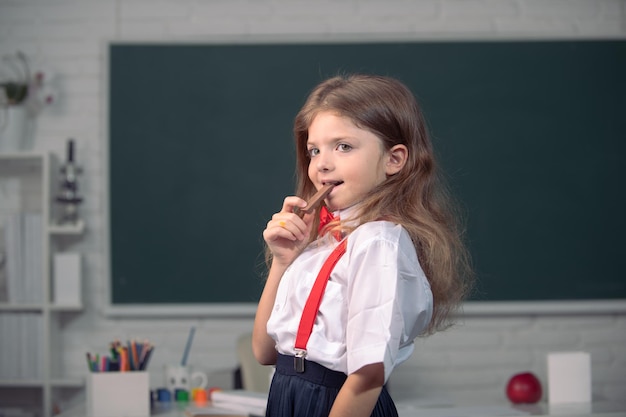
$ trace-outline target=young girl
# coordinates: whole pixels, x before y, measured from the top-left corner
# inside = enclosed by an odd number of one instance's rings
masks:
[[[273,215],[263,234],[268,250],[269,274],[257,309],[253,334],[253,351],[258,361],[264,365],[276,364],[268,401],[267,416],[397,416],[397,411],[385,387],[393,368],[412,355],[414,338],[441,330],[450,324],[450,315],[468,291],[470,272],[467,256],[450,202],[438,178],[432,147],[420,109],[409,89],[397,80],[382,76],[353,75],[328,79],[314,89],[295,119],[298,182],[296,195],[285,198],[280,212]],[[334,184],[321,209],[303,215],[299,210],[307,205],[306,200],[327,184]],[[331,214],[335,218],[324,224]]]

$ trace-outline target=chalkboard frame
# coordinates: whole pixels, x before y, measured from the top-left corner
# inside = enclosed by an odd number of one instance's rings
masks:
[[[256,303],[241,303],[237,302],[225,304],[221,303],[184,304],[117,304],[111,299],[112,294],[110,236],[110,210],[107,204],[105,220],[106,258],[105,266],[107,281],[104,313],[109,316],[132,317],[201,317],[208,316],[231,317],[251,317],[256,309]],[[463,313],[467,315],[498,314],[553,314],[626,312],[626,299],[614,299],[612,300],[576,300],[516,301],[469,301],[464,304]],[[393,37],[387,39],[365,37],[335,37],[331,39],[293,39],[289,40],[274,38],[252,40],[244,37],[214,39],[209,41],[160,42],[134,41],[114,41],[105,44],[104,89],[107,93],[104,109],[103,127],[106,145],[103,156],[105,199],[109,201],[109,168],[110,158],[108,146],[109,140],[109,76],[109,48],[113,45],[136,44],[148,45],[153,44],[167,45],[212,44],[266,44],[278,43],[282,44],[293,43],[334,43],[339,42],[348,43],[389,42],[443,42],[438,39],[405,39]],[[466,41],[511,42],[538,41],[535,39],[508,39],[504,40],[482,39],[470,39]],[[453,39],[445,39],[446,42],[462,42],[465,40]],[[585,41],[585,39],[577,39],[574,41]],[[549,38],[540,41],[551,41]]]

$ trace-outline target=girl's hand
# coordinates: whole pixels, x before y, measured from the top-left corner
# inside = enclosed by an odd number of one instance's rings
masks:
[[[310,213],[301,218],[293,212],[296,207],[305,207],[307,202],[295,196],[285,197],[281,211],[273,215],[263,233],[264,238],[273,257],[272,262],[258,306],[254,321],[252,347],[254,355],[258,362],[264,365],[276,364],[277,352],[275,348],[275,342],[267,333],[267,323],[273,309],[279,284],[286,269],[301,252],[308,242],[314,216]]]
[[[307,213],[302,219],[293,211],[297,207],[301,208],[306,206],[306,201],[298,197],[290,196],[285,198],[281,211],[273,215],[266,228],[263,233],[263,237],[269,248],[273,256],[273,262],[278,262],[284,265],[289,265],[302,251],[308,242],[308,238],[310,234],[313,220],[313,215]]]

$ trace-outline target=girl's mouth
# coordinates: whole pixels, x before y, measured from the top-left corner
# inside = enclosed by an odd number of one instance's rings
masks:
[[[323,184],[323,186],[310,198],[305,207],[298,210],[298,215],[302,218],[305,213],[310,213],[329,195],[332,190],[337,184],[336,182],[328,182]]]

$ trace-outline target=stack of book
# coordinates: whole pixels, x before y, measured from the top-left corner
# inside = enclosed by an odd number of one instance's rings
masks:
[[[8,216],[4,236],[6,279],[5,283],[8,303],[43,303],[43,224],[42,215],[38,213],[28,213],[20,212]]]
[[[5,312],[0,315],[0,379],[40,379],[43,375],[43,318],[41,314],[28,312]]]
[[[265,416],[265,412],[267,404],[267,393],[262,393],[238,389],[236,390],[231,390],[215,391],[211,393],[211,406],[206,408],[190,407],[187,411],[187,415],[193,417],[232,415],[259,416]]]

